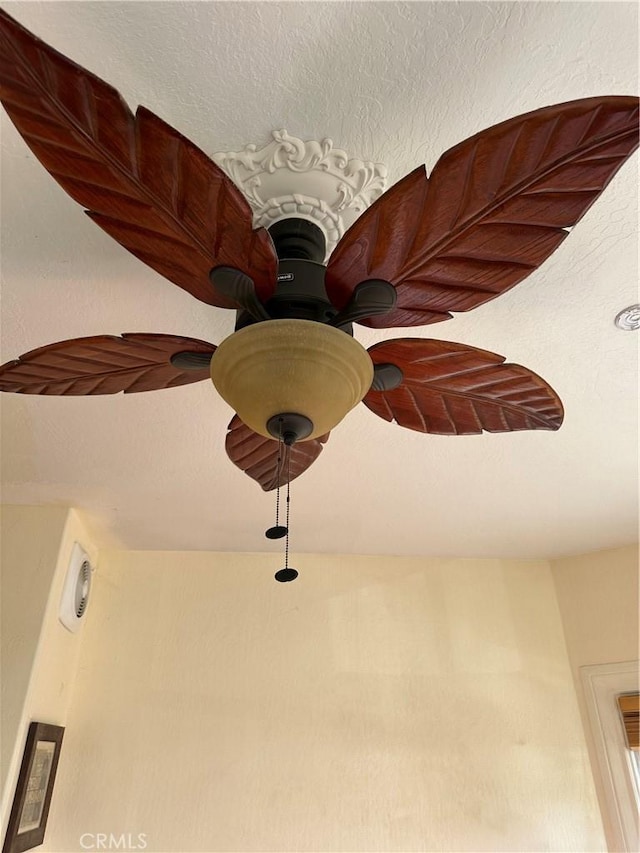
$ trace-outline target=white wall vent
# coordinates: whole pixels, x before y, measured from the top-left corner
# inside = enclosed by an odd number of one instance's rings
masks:
[[[70,632],[77,632],[87,608],[90,592],[92,568],[87,555],[77,542],[73,546],[64,583],[59,614],[59,620]]]

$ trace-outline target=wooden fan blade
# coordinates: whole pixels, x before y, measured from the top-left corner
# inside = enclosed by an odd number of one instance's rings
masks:
[[[481,132],[442,155],[428,181],[423,167],[414,171],[378,199],[344,235],[330,258],[326,275],[327,294],[336,307],[342,310],[359,282],[368,278],[386,279],[398,289],[397,307],[387,314],[362,321],[364,325],[378,327],[422,325],[450,318],[450,312],[468,311],[504,293],[535,270],[567,237],[566,229],[576,224],[638,145],[638,97],[608,96],[580,100],[548,107],[509,120]]]
[[[290,453],[290,471],[292,480],[303,474],[318,457],[329,437],[328,433],[315,439],[296,443],[290,447],[283,445],[283,457],[280,464],[280,476],[278,477],[278,462],[279,442],[259,435],[244,424],[236,414],[229,425],[225,444],[227,453],[232,462],[260,484],[264,491],[269,491],[286,484]]]
[[[0,391],[28,394],[57,395],[91,395],[138,392],[167,388],[204,380],[210,377],[209,368],[183,369],[172,364],[171,357],[184,352],[213,355],[216,347],[212,344],[196,339],[172,335],[131,333],[120,337],[105,335],[86,337],[57,342],[31,351],[0,367]]]
[[[233,302],[215,290],[208,277],[211,268],[222,265],[240,269],[254,280],[259,300],[266,301],[276,290],[277,260],[271,239],[265,229],[252,230],[252,212],[240,190],[200,149],[148,110],[140,106],[135,118],[116,90],[45,44],[0,9],[0,97],[13,123],[40,162],[75,201],[85,207],[92,220],[140,260],[202,301],[219,307],[236,308]]]
[[[459,435],[539,429],[558,430],[563,420],[563,405],[553,389],[535,373],[519,365],[505,364],[503,356],[465,345],[437,340],[405,338],[378,343],[368,350],[374,364],[392,363],[403,371],[403,382],[391,391],[369,391],[363,401],[373,412],[388,421],[396,421],[399,425],[422,432],[446,435]]]

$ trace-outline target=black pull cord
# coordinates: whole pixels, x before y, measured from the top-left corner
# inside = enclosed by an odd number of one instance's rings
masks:
[[[282,471],[283,455],[283,450],[284,446],[281,428],[282,421],[280,421],[280,433],[278,441],[278,451],[276,477],[277,486],[276,495],[276,511],[275,526],[268,528],[265,532],[265,537],[272,540],[282,538],[288,534],[288,521],[286,526],[279,525],[280,495],[280,488]],[[290,459],[290,447],[289,449],[289,461]]]
[[[285,542],[285,571],[288,571],[289,547],[289,530],[290,508],[290,471],[291,451],[289,451],[287,470],[287,483],[286,506],[286,525],[287,530]]]
[[[285,556],[285,567],[275,573],[275,579],[281,583],[293,581],[299,575],[296,569],[289,567],[289,532],[290,510],[290,493],[291,471],[291,447],[289,447],[289,454],[287,460],[287,483],[286,506],[286,523]]]

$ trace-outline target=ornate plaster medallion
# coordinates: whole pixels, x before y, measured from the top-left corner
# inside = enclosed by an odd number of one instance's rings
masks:
[[[309,219],[322,228],[327,240],[328,256],[344,233],[357,218],[385,190],[387,171],[383,164],[348,157],[345,151],[334,147],[331,139],[305,141],[290,135],[283,129],[272,132],[272,141],[258,151],[256,144],[249,144],[240,152],[220,152],[213,155],[215,161],[243,191],[254,212],[254,226],[268,227],[281,219],[295,216]]]

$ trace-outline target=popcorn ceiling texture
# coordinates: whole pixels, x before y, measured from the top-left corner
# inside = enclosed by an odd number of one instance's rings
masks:
[[[443,151],[490,124],[548,104],[600,94],[632,94],[638,91],[638,8],[633,3],[39,3],[6,2],[5,9],[50,44],[116,86],[131,106],[143,103],[210,153],[267,144],[272,130],[282,128],[303,139],[330,138],[350,155],[386,164],[391,184],[423,161],[430,171]],[[568,415],[560,432],[449,438],[420,435],[380,421],[361,406],[335,430],[316,465],[294,485],[293,530],[296,550],[402,554],[545,557],[624,545],[637,537],[637,336],[615,330],[612,317],[624,306],[637,301],[637,154],[621,171],[563,245],[541,269],[496,302],[424,330],[356,331],[363,345],[407,334],[463,342],[497,352],[545,377],[562,397]],[[231,465],[224,453],[224,434],[232,414],[209,384],[144,395],[87,399],[2,398],[3,499],[11,502],[73,504],[85,509],[100,542],[144,549],[264,550],[263,529],[270,524],[274,502]],[[55,340],[101,333],[165,332],[219,342],[233,330],[233,314],[198,303],[132,258],[93,225],[35,161],[4,116],[2,120],[2,361]]]

